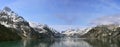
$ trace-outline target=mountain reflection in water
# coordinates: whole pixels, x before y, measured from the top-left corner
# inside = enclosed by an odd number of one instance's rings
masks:
[[[87,39],[73,38],[59,38],[61,39],[56,39],[52,40],[54,39],[50,39],[36,40],[26,40],[12,41],[4,41],[0,42],[0,47],[120,47],[120,41],[118,40],[102,39],[101,40],[95,39]]]

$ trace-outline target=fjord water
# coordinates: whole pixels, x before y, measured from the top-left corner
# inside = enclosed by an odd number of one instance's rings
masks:
[[[12,41],[4,41],[0,42],[0,47],[120,47],[120,41],[118,40],[102,39],[101,40],[95,39],[87,39],[73,38],[63,38],[59,39],[50,39],[36,40],[26,40]]]

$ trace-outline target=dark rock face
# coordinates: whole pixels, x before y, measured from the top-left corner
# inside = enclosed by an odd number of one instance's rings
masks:
[[[120,37],[120,27],[116,26],[106,25],[103,25],[95,27],[90,30],[85,34],[80,37],[84,38],[116,38]]]
[[[11,9],[10,8],[6,6],[7,7],[4,7],[5,12],[6,11],[9,11],[10,13]]]
[[[17,40],[22,38],[16,33],[15,29],[7,28],[0,24],[0,41],[3,40],[1,41],[10,40]]]

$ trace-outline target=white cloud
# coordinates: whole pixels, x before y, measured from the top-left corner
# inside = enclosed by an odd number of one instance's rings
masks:
[[[117,15],[105,16],[101,17],[94,20],[89,24],[95,25],[99,25],[104,24],[102,25],[111,24],[120,24],[120,15],[119,14],[115,14]]]

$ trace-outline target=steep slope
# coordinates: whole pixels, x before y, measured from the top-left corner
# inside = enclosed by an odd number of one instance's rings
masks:
[[[49,28],[45,27],[40,28],[40,29],[44,28],[42,29],[46,30],[46,32],[44,30],[43,33],[44,31],[45,33],[42,34],[46,34],[44,35],[43,36],[40,32],[43,32],[41,31],[39,32],[38,30],[37,32],[37,29],[32,28],[29,24],[23,17],[19,16],[17,15],[19,14],[17,14],[10,9],[9,7],[5,7],[4,9],[0,11],[0,24],[4,25],[6,27],[15,29],[18,34],[24,39],[35,39],[39,38],[39,39],[46,36],[49,38],[54,35],[50,35],[53,33],[46,33],[47,32],[51,32],[53,31],[49,31]]]
[[[50,38],[56,37],[54,38],[60,37],[61,34],[54,29],[45,24],[39,24],[31,22],[29,22],[30,26],[41,35],[42,38],[47,38],[52,37]]]
[[[23,17],[19,16],[17,15],[19,14],[14,13],[9,7],[5,7],[0,13],[0,24],[4,25],[6,27],[12,28],[16,29],[18,34],[23,38],[32,38],[35,34],[34,30],[30,27],[28,22],[26,20],[25,21]]]
[[[22,38],[17,34],[15,30],[10,28],[6,28],[6,27],[0,24],[0,41],[3,40],[1,41],[6,40],[17,40]]]
[[[87,38],[119,38],[120,36],[120,27],[117,25],[111,24],[113,25],[100,25],[95,27],[90,30],[85,34],[80,37]]]

